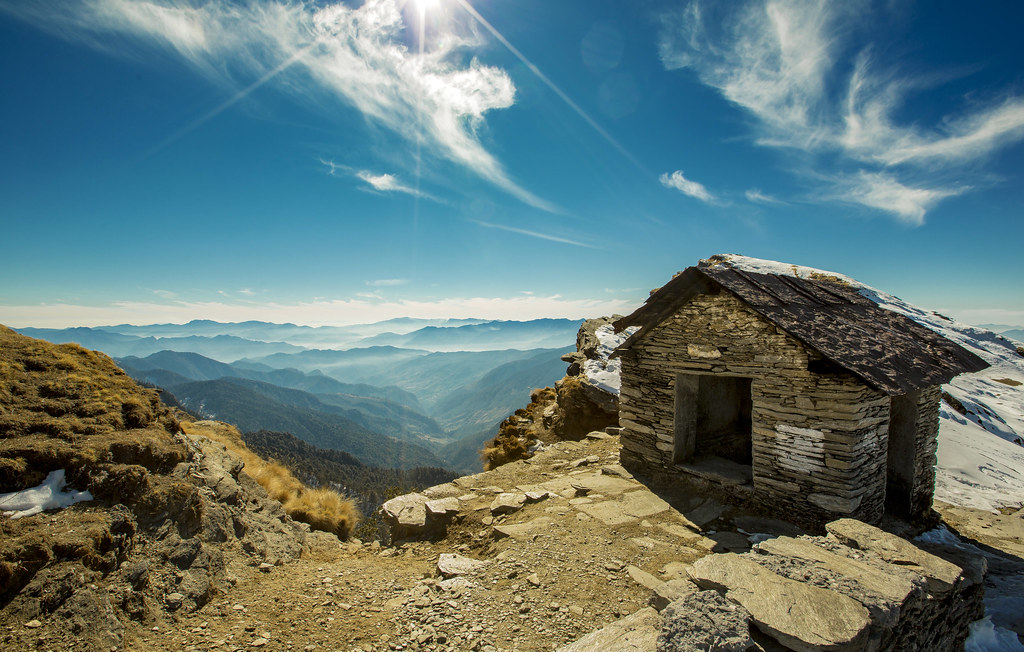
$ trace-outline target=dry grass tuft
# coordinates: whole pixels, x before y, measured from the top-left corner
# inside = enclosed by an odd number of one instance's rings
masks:
[[[284,504],[285,511],[296,520],[309,524],[312,528],[332,533],[343,539],[347,537],[358,522],[360,515],[353,502],[328,489],[320,488],[307,490],[288,499]]]
[[[181,423],[186,434],[204,436],[223,445],[241,458],[244,464],[244,471],[265,489],[269,496],[282,503],[286,512],[295,520],[309,524],[312,528],[332,533],[343,539],[348,537],[361,518],[360,514],[354,502],[332,490],[322,488],[310,489],[294,476],[288,468],[274,461],[268,461],[252,452],[246,445],[235,427],[220,422],[203,421]]]

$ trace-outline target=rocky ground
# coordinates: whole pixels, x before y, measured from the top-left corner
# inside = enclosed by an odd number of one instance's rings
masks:
[[[693,499],[680,511],[630,477],[618,465],[618,438],[557,443],[531,460],[509,464],[491,472],[457,479],[450,490],[460,495],[464,508],[443,539],[435,542],[410,542],[393,546],[354,542],[334,544],[321,536],[300,560],[279,566],[249,566],[236,573],[232,589],[194,613],[170,612],[163,621],[130,627],[125,640],[129,649],[220,650],[256,649],[341,650],[553,650],[648,604],[652,585],[682,576],[682,566],[716,549],[747,549],[746,535],[713,529],[730,511],[714,501]],[[500,495],[515,491],[545,493],[544,497],[506,514],[491,508]],[[440,559],[453,555],[484,562],[478,567],[446,579],[438,569]],[[772,522],[749,520],[748,525],[773,526]],[[711,536],[698,533],[702,525]]]
[[[458,512],[442,539],[385,545],[375,542],[340,542],[327,534],[309,533],[301,558],[274,565],[243,556],[228,566],[228,586],[195,612],[171,593],[164,594],[164,609],[154,609],[142,623],[127,621],[123,647],[133,650],[556,650],[624,616],[644,610],[656,589],[663,594],[662,606],[678,592],[692,592],[683,567],[712,552],[748,550],[750,533],[799,534],[793,525],[747,514],[702,497],[653,493],[618,466],[618,439],[607,437],[552,445],[530,460],[517,462],[432,489],[431,498],[458,502]],[[944,506],[954,527],[992,550],[1005,549],[1020,555],[1021,513],[989,518],[978,512]],[[98,649],[92,644],[76,645],[73,634],[44,619],[3,623],[5,645],[14,649]],[[1006,573],[1020,575],[1021,567],[1011,563]],[[107,589],[99,579],[95,590]],[[641,612],[649,620],[658,614]]]

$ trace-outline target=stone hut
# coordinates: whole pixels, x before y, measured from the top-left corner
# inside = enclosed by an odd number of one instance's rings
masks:
[[[941,384],[961,373],[985,369],[987,362],[905,316],[882,308],[840,278],[816,275],[810,278],[751,272],[707,261],[678,274],[632,314],[615,322],[616,330],[639,327],[615,352],[621,359],[620,422],[623,466],[653,479],[670,482],[685,478],[786,515],[819,522],[846,516],[877,523],[886,512],[905,519],[927,515],[933,498]]]

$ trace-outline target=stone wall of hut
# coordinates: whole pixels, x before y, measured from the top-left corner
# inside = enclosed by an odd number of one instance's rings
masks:
[[[917,397],[918,411],[914,481],[912,489],[912,514],[916,516],[926,515],[931,509],[934,494],[935,470],[937,462],[937,441],[939,426],[939,415],[941,396],[940,385],[922,390]]]
[[[695,297],[622,354],[622,384],[619,415],[622,432],[622,463],[630,469],[663,477],[678,472],[675,404],[677,377],[688,383],[688,374],[715,374],[750,378],[753,493],[755,500],[776,509],[786,509],[801,517],[821,521],[844,515],[875,523],[881,518],[885,503],[887,439],[890,398],[847,373],[816,373],[808,370],[808,364],[820,356],[724,291]],[[928,424],[918,433],[922,442],[915,462],[921,466],[921,496],[934,462],[934,432]],[[932,402],[932,391],[921,392],[920,401]]]

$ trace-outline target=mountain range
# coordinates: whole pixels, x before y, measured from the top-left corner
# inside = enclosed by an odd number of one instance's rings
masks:
[[[480,471],[479,447],[496,433],[497,424],[527,401],[532,389],[553,384],[565,371],[560,355],[572,349],[579,321],[560,319],[513,321],[396,319],[374,324],[339,327],[313,327],[252,321],[230,324],[199,319],[185,324],[126,325],[62,329],[20,329],[21,333],[56,343],[73,342],[109,353],[131,377],[164,389],[166,398],[201,416],[226,421],[248,432],[260,430],[291,433],[309,444],[350,453],[366,464],[404,469],[420,466],[445,466],[465,472]]]

